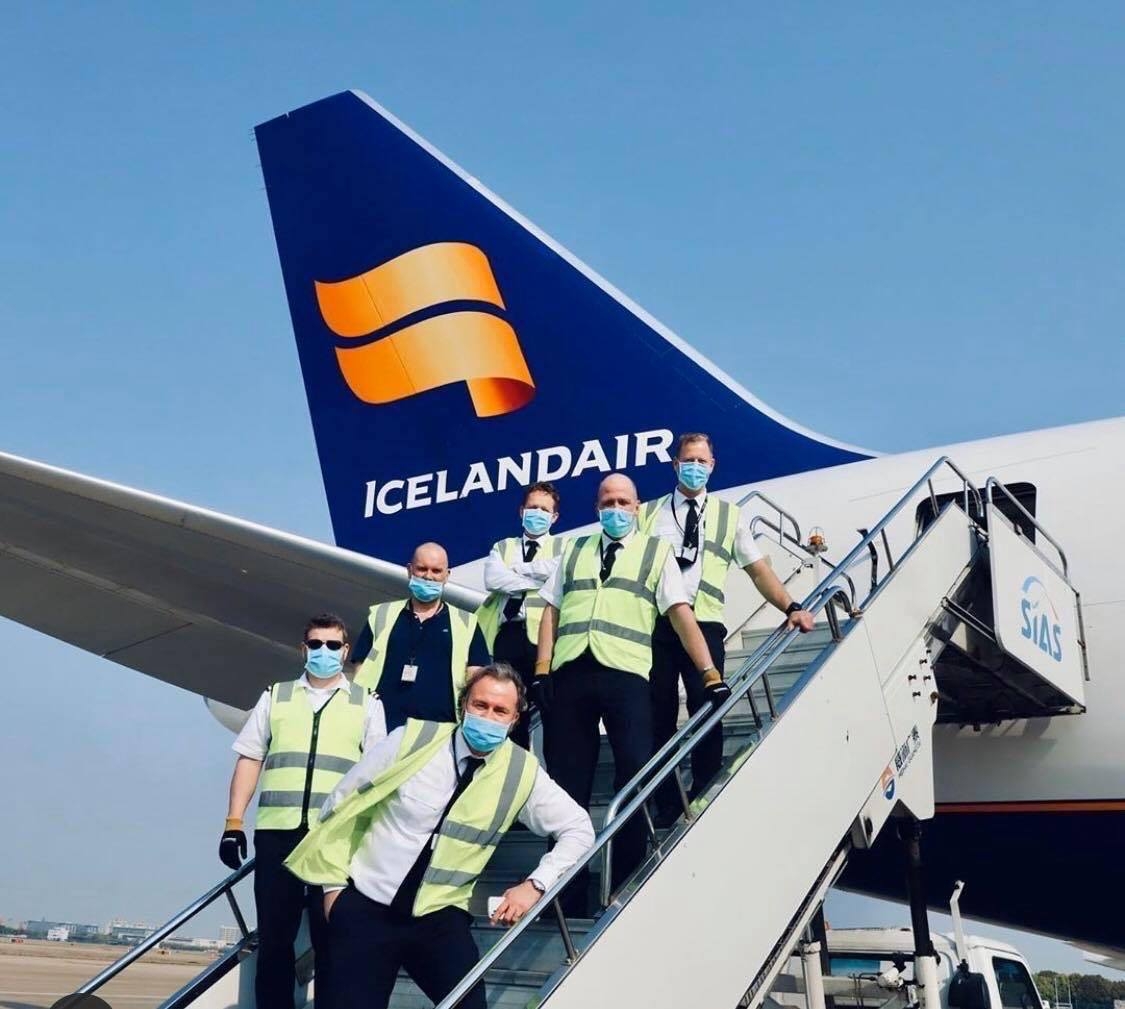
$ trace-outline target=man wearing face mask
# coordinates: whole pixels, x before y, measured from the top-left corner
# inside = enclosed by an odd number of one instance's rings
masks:
[[[553,537],[549,531],[558,518],[559,493],[551,483],[536,483],[526,489],[520,513],[523,535],[502,540],[494,544],[485,564],[484,583],[490,595],[477,611],[478,622],[493,660],[510,664],[528,685],[532,680],[536,657],[539,622],[545,603],[537,593],[554,569],[563,541]],[[513,741],[526,748],[528,744],[528,718],[526,712],[510,735]]]
[[[722,670],[725,660],[724,591],[728,570],[733,563],[745,570],[762,596],[784,614],[790,626],[805,632],[813,629],[814,619],[795,602],[757,548],[737,506],[707,493],[706,485],[715,467],[714,447],[708,434],[697,432],[680,435],[673,464],[678,484],[672,493],[642,506],[637,520],[640,529],[669,543],[682,574],[687,595],[715,666]],[[684,684],[689,714],[693,714],[711,700],[703,683],[668,620],[660,618],[653,632],[653,664],[650,680],[653,710],[653,752],[675,735],[679,705],[678,681]],[[722,726],[718,726],[692,751],[692,784],[688,797],[695,798],[718,773],[722,760]],[[668,826],[682,814],[682,803],[674,782],[668,781],[656,794],[656,825]]]
[[[386,1009],[399,970],[404,968],[431,1001],[439,1004],[480,957],[471,933],[470,902],[476,882],[505,833],[517,819],[536,834],[553,836],[555,844],[523,882],[507,890],[491,921],[505,926],[518,922],[567,869],[591,847],[595,838],[589,817],[539,766],[534,756],[505,738],[527,703],[522,682],[510,667],[500,662],[472,672],[460,693],[461,725],[411,719],[369,752],[340,782],[322,809],[319,822],[286,862],[293,874],[322,888],[333,951],[331,987],[337,998],[333,1009]],[[484,1009],[487,1002],[480,984],[459,1003],[461,1009]]]
[[[301,648],[305,670],[297,680],[275,684],[264,692],[232,747],[238,756],[230,787],[226,826],[219,845],[219,858],[231,869],[239,868],[248,851],[242,819],[260,781],[261,785],[254,835],[255,859],[254,889],[259,933],[255,1002],[262,1009],[293,1009],[295,976],[294,946],[303,910],[307,904],[318,975],[317,1003],[332,1009],[331,985],[320,983],[329,971],[330,948],[326,941],[320,888],[308,888],[284,869],[284,861],[308,831],[326,797],[363,753],[372,749],[387,735],[382,706],[377,698],[347,680],[342,670],[348,648],[343,620],[329,613],[308,620]]]
[[[651,634],[658,617],[665,614],[712,697],[723,700],[731,693],[713,663],[688,602],[680,572],[668,543],[636,531],[637,493],[632,480],[621,474],[611,474],[600,483],[596,505],[602,532],[568,540],[556,570],[540,592],[547,604],[541,621],[533,692],[550,711],[545,738],[546,765],[561,786],[584,807],[589,806],[600,742],[599,721],[603,721],[615,760],[614,789],[620,789],[643,765],[652,753],[651,706],[648,678],[652,663]],[[613,850],[612,885],[619,886],[643,858],[647,842],[643,822],[638,815],[617,836]],[[585,910],[582,882],[578,880],[567,894],[567,911],[578,916]]]
[[[445,604],[441,596],[450,572],[446,550],[437,543],[424,543],[417,547],[407,568],[410,599],[374,605],[370,609],[367,624],[358,636],[351,658],[359,665],[354,677],[355,683],[378,693],[383,704],[389,731],[401,726],[410,718],[447,722],[456,721],[456,696],[467,675],[489,662],[488,650],[475,616]]]

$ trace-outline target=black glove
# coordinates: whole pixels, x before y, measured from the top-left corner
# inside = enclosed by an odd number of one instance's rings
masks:
[[[724,679],[721,678],[705,687],[707,696],[713,707],[717,709],[731,696],[731,689]]]
[[[247,839],[243,829],[227,830],[222,834],[219,849],[219,858],[227,866],[233,870],[239,869],[247,854]]]
[[[529,688],[529,696],[531,701],[545,718],[553,699],[553,685],[550,674],[534,675]]]

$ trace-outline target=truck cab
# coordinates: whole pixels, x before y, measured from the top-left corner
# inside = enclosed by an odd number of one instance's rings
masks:
[[[919,1002],[914,972],[914,939],[910,928],[827,929],[828,970],[824,975],[824,992],[838,1009],[908,1009]],[[964,958],[958,955],[955,935],[933,934],[941,1008],[946,1009],[1047,1009],[1036,988],[1029,965],[1023,955],[1012,945],[990,938],[970,935],[964,938]],[[776,1006],[805,1006],[802,970],[799,958],[793,958],[788,969],[779,976],[770,995]],[[954,991],[950,1001],[951,983],[957,974],[965,970],[983,979],[971,985],[951,984]],[[966,991],[971,993],[966,1005]]]

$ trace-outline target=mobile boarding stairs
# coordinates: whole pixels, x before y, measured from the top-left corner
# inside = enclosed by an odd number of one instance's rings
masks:
[[[609,750],[605,746],[595,785],[594,823],[605,822],[592,849],[517,926],[504,930],[487,924],[485,901],[525,877],[543,850],[543,840],[522,830],[507,835],[474,894],[475,934],[483,958],[440,1007],[450,1009],[483,978],[490,1006],[592,1009],[602,1006],[729,1008],[761,1006],[791,954],[824,925],[820,906],[853,850],[870,847],[889,821],[908,827],[934,813],[932,727],[937,722],[974,725],[1082,712],[1087,674],[1080,598],[1069,578],[1064,550],[996,478],[979,489],[947,458],[939,459],[837,565],[828,564],[803,545],[797,521],[760,494],[757,504],[777,508],[777,521],[755,519],[756,534],[793,561],[782,574],[791,586],[815,572],[825,573],[803,600],[818,622],[811,634],[760,625],[777,617],[759,608],[728,639],[727,678],[733,694],[720,708],[697,711],[622,791],[612,794]],[[160,1009],[252,1009],[255,935],[243,919],[233,887],[253,870],[249,862],[80,989],[112,1000],[113,979],[214,901],[229,900],[243,938],[165,1002]],[[615,835],[633,814],[645,818],[651,839],[650,856],[617,893],[610,892],[608,866]],[[703,794],[689,802],[681,776],[693,748],[721,721],[724,734],[724,768]],[[583,867],[591,869],[595,919],[566,919],[556,897]],[[675,780],[685,810],[671,830],[655,830],[646,802],[666,780]],[[396,1009],[431,1004],[404,976],[391,999]],[[911,890],[917,951],[927,953],[924,895]],[[311,950],[300,958],[298,1004],[315,996]],[[894,554],[891,539],[907,546]]]

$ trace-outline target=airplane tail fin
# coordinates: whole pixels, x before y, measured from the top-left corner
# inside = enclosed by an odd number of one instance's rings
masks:
[[[334,531],[339,545],[371,555],[404,560],[416,542],[452,538],[459,563],[484,554],[493,541],[514,531],[522,487],[537,480],[553,480],[562,492],[563,529],[592,521],[596,484],[607,471],[624,470],[635,479],[643,498],[662,491],[672,482],[665,463],[676,432],[701,430],[713,435],[719,459],[716,489],[865,458],[867,453],[808,432],[774,413],[361,92],[343,92],[262,124],[256,135]]]

